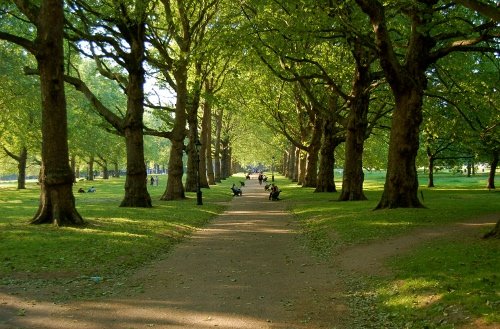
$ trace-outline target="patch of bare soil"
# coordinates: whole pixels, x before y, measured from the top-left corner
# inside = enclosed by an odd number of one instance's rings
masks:
[[[422,230],[418,233],[368,245],[346,249],[332,260],[324,261],[314,257],[302,247],[292,216],[286,213],[282,201],[269,201],[267,191],[254,179],[246,182],[242,197],[235,197],[226,211],[205,228],[196,232],[188,239],[181,243],[166,257],[136,272],[121,284],[120,292],[110,297],[81,301],[71,301],[56,304],[49,301],[50,289],[30,289],[26,291],[12,291],[0,286],[0,329],[27,328],[90,328],[128,328],[298,328],[356,328],[350,320],[346,297],[346,286],[341,272],[351,275],[387,274],[382,262],[388,257],[406,251],[425,240],[435,237],[436,230]],[[468,231],[469,225],[456,226],[457,231]],[[443,228],[442,234],[450,233],[449,229]]]

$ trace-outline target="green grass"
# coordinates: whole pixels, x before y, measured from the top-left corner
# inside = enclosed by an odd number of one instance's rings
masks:
[[[441,187],[429,189],[422,184],[420,190],[424,197],[424,205],[428,208],[418,209],[394,209],[373,211],[381,197],[383,186],[383,176],[378,173],[366,175],[365,191],[368,201],[344,202],[337,201],[338,193],[314,193],[312,188],[303,188],[295,184],[283,182],[280,186],[284,192],[291,211],[304,226],[304,232],[309,235],[309,239],[318,245],[312,247],[321,253],[328,253],[334,245],[361,243],[384,238],[407,232],[418,227],[442,225],[491,213],[500,212],[500,193],[484,189],[486,177],[472,179],[449,176],[452,181],[448,190],[446,180]],[[337,182],[337,189],[341,189],[341,182]],[[333,241],[331,232],[336,233]],[[442,182],[446,177],[440,177]]]
[[[462,323],[475,318],[481,318],[484,323],[500,323],[500,311],[499,281],[500,265],[498,261],[498,240],[491,240],[471,239],[458,241],[445,239],[447,240],[429,243],[403,257],[399,257],[391,261],[390,265],[397,270],[396,278],[391,282],[378,281],[379,287],[376,291],[381,313],[398,315],[392,320],[403,328],[405,323],[409,323],[414,327],[432,327],[453,328],[455,323]]]
[[[35,215],[39,200],[39,187],[33,183],[25,190],[16,190],[14,185],[3,184],[0,188],[0,278],[0,284],[13,289],[27,289],[61,283],[74,292],[66,297],[56,296],[54,298],[88,297],[112,293],[113,285],[121,285],[125,274],[165,254],[182,238],[201,226],[225,209],[224,203],[231,199],[230,187],[237,177],[231,178],[216,186],[203,190],[204,206],[196,206],[196,193],[186,193],[188,198],[181,201],[158,201],[165,189],[166,177],[160,175],[160,187],[148,186],[153,202],[153,208],[119,208],[123,195],[124,179],[97,180],[93,182],[78,182],[74,187],[77,209],[87,222],[84,228],[63,227],[59,228],[51,225],[28,225],[29,220]],[[87,287],[91,277],[99,277],[110,284],[105,287]],[[76,193],[79,187],[86,189],[92,185],[98,189],[96,193]]]
[[[396,273],[394,277],[346,277],[350,289],[347,294],[355,320],[352,324],[354,328],[454,328],[464,323],[500,324],[500,304],[499,277],[500,269],[498,240],[482,240],[479,236],[464,240],[452,237],[439,239],[416,247],[412,252],[388,261],[387,266]],[[328,257],[338,251],[337,247],[385,240],[393,236],[409,234],[416,228],[437,227],[490,214],[497,214],[496,221],[500,216],[500,192],[485,190],[487,175],[469,177],[447,174],[435,175],[436,188],[426,188],[426,178],[420,181],[426,209],[411,209],[373,210],[381,197],[384,180],[382,173],[368,173],[365,179],[365,191],[368,201],[350,202],[337,202],[338,193],[313,193],[313,189],[305,188],[282,181],[281,186],[289,208],[302,225],[306,244],[321,257]],[[485,228],[483,234],[492,229]],[[339,181],[336,188],[342,188]]]
[[[57,228],[50,225],[27,225],[38,206],[39,189],[35,184],[29,185],[27,190],[16,190],[14,185],[0,185],[0,284],[8,291],[28,290],[59,287],[59,292],[51,296],[52,300],[93,297],[113,294],[123,289],[141,291],[141,285],[130,286],[126,279],[134,270],[167,254],[173,245],[224,210],[225,203],[232,198],[229,187],[242,179],[242,175],[236,175],[220,184],[203,190],[204,206],[196,206],[195,193],[187,193],[188,199],[182,201],[164,202],[158,200],[165,190],[166,176],[160,176],[160,187],[149,187],[154,207],[149,209],[122,208],[118,207],[123,195],[124,179],[101,180],[91,183],[97,187],[97,193],[75,194],[78,210],[89,224],[84,228]],[[464,323],[499,323],[499,240],[483,240],[479,238],[458,239],[451,236],[420,245],[409,253],[387,261],[395,275],[387,277],[346,277],[349,289],[346,293],[354,315],[353,328],[455,328]],[[365,190],[368,201],[354,202],[337,202],[338,193],[313,193],[313,189],[301,187],[277,175],[276,182],[282,191],[282,200],[300,223],[304,243],[326,260],[342,246],[382,241],[393,236],[409,234],[416,228],[437,227],[489,214],[500,214],[500,193],[486,190],[486,175],[479,175],[469,178],[458,175],[444,174],[436,175],[436,189],[425,188],[426,178],[420,182],[426,209],[398,209],[372,211],[380,198],[384,181],[384,173],[366,173]],[[74,188],[75,192],[81,186],[88,188],[89,182],[78,182]],[[104,281],[97,285],[91,280],[97,276]]]

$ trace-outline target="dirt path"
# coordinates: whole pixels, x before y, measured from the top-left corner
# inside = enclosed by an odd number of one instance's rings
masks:
[[[277,201],[268,201],[267,194],[256,180],[249,180],[244,188],[243,197],[235,197],[228,210],[209,225],[175,248],[167,258],[139,271],[127,282],[133,286],[143,285],[143,292],[130,294],[114,298],[57,305],[44,302],[32,302],[10,295],[0,295],[0,307],[4,308],[3,316],[7,318],[0,322],[0,328],[212,328],[336,328],[335,324],[341,324],[341,317],[347,313],[340,299],[340,281],[332,264],[325,264],[316,259],[300,246],[291,216],[284,211],[284,203]]]

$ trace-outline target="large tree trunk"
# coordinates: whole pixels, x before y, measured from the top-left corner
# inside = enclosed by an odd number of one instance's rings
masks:
[[[307,163],[306,158],[307,154],[304,151],[297,148],[298,155],[296,157],[297,164],[297,168],[298,172],[297,171],[298,177],[297,184],[299,185],[303,185],[303,181],[304,182],[307,169]]]
[[[167,183],[166,190],[160,199],[168,201],[173,200],[180,200],[185,198],[184,187],[182,183],[183,169],[183,164],[182,157],[184,148],[183,139],[176,138],[173,133],[171,138],[172,145],[170,150],[170,154],[168,166],[168,170]]]
[[[403,93],[396,96],[396,107],[393,114],[388,157],[388,165],[383,195],[376,209],[405,207],[408,208],[419,208],[423,207],[418,198],[418,181],[416,163],[416,158],[419,146],[419,127],[422,120],[422,103],[423,89],[413,88]]]
[[[130,55],[127,62],[128,72],[128,82],[126,91],[127,97],[127,110],[123,125],[125,139],[127,158],[127,172],[125,184],[125,195],[119,207],[152,207],[152,203],[151,198],[147,189],[147,174],[144,155],[143,121],[144,107],[144,93],[145,73],[143,65],[145,51],[144,47],[145,33],[145,24],[140,22],[135,25],[132,23],[127,27],[130,31]]]
[[[115,161],[113,162],[114,170],[113,177],[118,178],[120,177],[120,173],[118,163],[119,162]]]
[[[187,147],[187,155],[188,153],[186,173],[185,190],[187,192],[197,192],[197,168],[198,164],[197,157],[197,153],[195,145],[197,138],[197,129],[194,130],[190,129],[188,133],[189,139],[189,144]]]
[[[347,124],[345,148],[345,162],[343,174],[342,190],[338,201],[355,201],[366,200],[363,190],[364,177],[363,166],[363,160],[364,142],[367,134],[368,120],[369,100],[370,94],[368,90],[372,80],[370,72],[370,53],[366,50],[359,37],[354,40],[353,54],[356,59],[356,67],[350,101],[350,110]]]
[[[335,134],[335,121],[329,118],[324,120],[323,135],[320,152],[320,162],[316,188],[314,192],[336,192],[336,187],[334,181],[334,171],[335,159],[334,155],[335,149],[340,143],[336,141]]]
[[[213,163],[212,152],[211,145],[212,147],[212,108],[211,104],[209,100],[205,100],[203,107],[202,130],[202,141],[203,153],[206,156],[202,158],[202,162],[200,162],[200,167],[206,168],[207,187],[210,185],[215,185],[215,179]],[[209,86],[205,86],[206,90],[206,93],[212,94],[211,86],[207,85]]]
[[[107,164],[107,162],[104,158],[102,161],[102,167],[101,165],[102,169],[103,173],[102,174],[104,180],[109,179],[109,172]]]
[[[430,54],[436,43],[429,33],[432,16],[433,6],[439,1],[435,0],[419,1],[419,6],[414,7],[408,16],[411,26],[407,41],[407,48],[402,59],[395,51],[385,16],[385,8],[380,1],[372,0],[356,0],[356,2],[369,17],[375,34],[375,41],[382,69],[394,95],[396,105],[393,113],[389,146],[387,172],[383,195],[376,209],[387,208],[419,208],[423,206],[418,199],[418,182],[415,162],[419,144],[419,130],[422,119],[423,92],[427,85],[426,70],[438,57],[431,58]]]
[[[186,115],[187,99],[187,64],[179,64],[174,73],[177,84],[177,100],[175,112],[175,118],[170,140],[172,144],[170,152],[170,156],[168,166],[167,187],[161,199],[167,201],[185,199],[185,191],[182,183],[183,171],[183,163],[182,159],[184,148],[184,141],[186,134],[186,128],[185,130],[187,119]]]
[[[369,95],[364,93],[351,99],[351,106],[347,125],[345,149],[345,162],[343,174],[342,191],[339,197],[339,201],[356,201],[367,200],[363,190],[364,177],[363,166],[363,160],[364,142],[368,123],[367,118],[369,103]],[[356,91],[352,93],[356,96]]]
[[[292,180],[292,182],[296,182],[298,180],[297,175],[297,171],[296,164],[297,166],[296,155],[296,147],[292,145],[289,149],[288,164],[288,178]]]
[[[321,139],[322,135],[323,121],[317,115],[314,125],[311,139],[310,144],[308,148],[307,165],[306,173],[304,178],[303,187],[317,187],[317,171],[318,167],[319,151],[321,147]]]
[[[42,165],[39,178],[41,191],[39,208],[31,222],[33,224],[51,223],[58,226],[67,225],[82,225],[84,221],[76,209],[72,188],[73,182],[73,173],[69,164],[66,103],[64,90],[63,21],[64,23],[63,0],[43,0],[41,4],[37,30],[37,49],[36,58],[40,75],[42,99]]]
[[[225,179],[232,175],[231,174],[231,152],[228,138],[224,138],[226,139],[221,140],[221,146],[222,150],[221,155],[221,179]]]
[[[499,161],[499,151],[495,150],[493,153],[492,161],[491,161],[490,165],[490,169],[488,179],[488,183],[487,188],[490,189],[495,189],[495,175],[496,171]]]
[[[87,166],[87,180],[90,181],[94,181],[94,155],[90,156]]]
[[[18,189],[25,189],[26,187],[26,175],[27,155],[27,147],[23,146],[19,155],[18,168],[18,179],[17,181]]]
[[[214,176],[215,182],[221,182],[222,175],[221,170],[221,144],[220,139],[221,141],[222,127],[223,111],[224,110],[220,109],[215,118],[216,134],[214,149]]]
[[[18,189],[25,189],[26,187],[26,176],[27,154],[27,148],[24,146],[21,147],[21,152],[17,155],[8,150],[4,145],[3,148],[6,154],[10,157],[17,162],[18,172],[18,176],[17,183]]]
[[[429,150],[427,151],[428,155],[428,162],[429,168],[428,181],[428,185],[426,186],[430,187],[428,188],[435,187],[434,182],[434,163],[435,161],[434,156],[431,155]]]
[[[188,158],[185,188],[186,191],[191,192],[196,192],[198,185],[198,178],[200,178],[200,186],[201,184],[201,177],[205,177],[204,182],[207,186],[205,170],[200,171],[202,158],[204,163],[202,136],[199,135],[198,118],[198,111],[200,102],[201,90],[200,72],[201,68],[196,63],[196,77],[192,91],[190,95],[187,110],[187,120],[189,128],[188,134],[189,138]],[[198,155],[195,145],[197,140],[202,143],[201,149]],[[200,161],[197,160],[199,156]]]

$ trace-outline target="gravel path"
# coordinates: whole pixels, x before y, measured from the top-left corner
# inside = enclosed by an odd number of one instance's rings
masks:
[[[284,201],[268,201],[268,194],[256,180],[249,180],[243,190],[243,196],[234,198],[228,209],[205,228],[198,231],[190,238],[180,244],[164,259],[140,270],[128,282],[134,286],[143,285],[141,293],[133,292],[112,298],[56,305],[45,302],[32,302],[13,296],[0,296],[5,299],[0,306],[12,309],[2,314],[8,318],[0,322],[0,328],[202,328],[339,328],[347,313],[340,296],[340,281],[332,264],[327,264],[315,258],[301,246],[291,216],[284,211]],[[23,314],[13,314],[20,309],[24,309]]]

